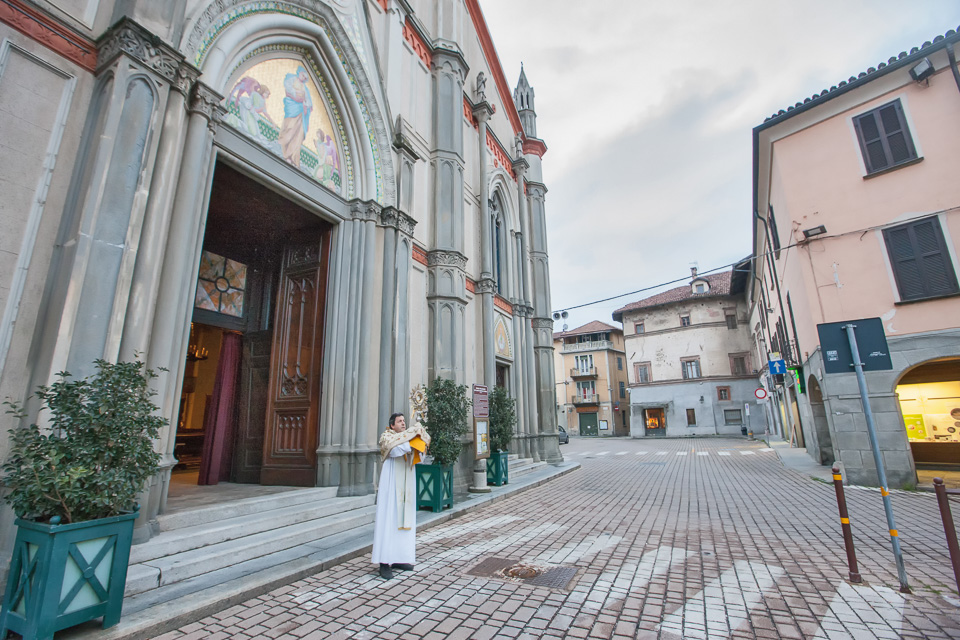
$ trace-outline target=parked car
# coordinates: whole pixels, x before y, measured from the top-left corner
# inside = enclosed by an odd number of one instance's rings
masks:
[[[559,444],[569,444],[569,435],[563,427],[558,425],[558,432]]]

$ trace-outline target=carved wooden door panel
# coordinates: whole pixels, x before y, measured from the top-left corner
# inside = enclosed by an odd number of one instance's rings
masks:
[[[264,429],[270,378],[270,359],[272,343],[272,331],[256,331],[243,334],[243,353],[241,366],[240,391],[238,398],[238,413],[237,434],[232,472],[232,482],[259,484],[263,457]]]
[[[324,314],[326,291],[328,243],[325,235],[317,234],[314,238],[284,247],[274,317],[272,348],[261,483],[269,485],[316,486],[316,454],[319,427]]]

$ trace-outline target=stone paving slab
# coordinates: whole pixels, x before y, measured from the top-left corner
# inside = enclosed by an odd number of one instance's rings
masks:
[[[477,509],[418,534],[417,570],[383,582],[366,554],[217,612],[158,637],[164,640],[195,638],[427,638],[485,639],[496,638],[739,638],[829,640],[844,638],[960,638],[960,602],[949,561],[935,497],[921,492],[891,493],[913,594],[900,594],[879,492],[849,487],[846,493],[864,585],[849,585],[833,486],[783,466],[772,447],[742,439],[703,438],[643,440],[575,438],[560,450],[583,470]],[[544,566],[575,567],[578,573],[564,590],[468,573],[490,556]]]

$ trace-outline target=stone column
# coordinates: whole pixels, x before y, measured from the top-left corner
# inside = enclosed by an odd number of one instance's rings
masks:
[[[164,509],[171,468],[176,462],[173,456],[175,440],[177,407],[184,370],[185,345],[188,335],[206,216],[204,211],[205,197],[212,167],[212,143],[222,97],[201,83],[196,83],[191,93],[186,139],[175,193],[156,299],[156,313],[150,337],[147,365],[159,373],[155,386],[158,392],[157,399],[162,415],[171,422],[161,436],[159,446],[163,456],[158,481],[149,487],[140,520],[151,520]]]
[[[539,461],[539,450],[533,441],[539,431],[538,410],[538,398],[536,378],[536,361],[534,351],[534,339],[532,321],[534,316],[533,299],[533,281],[531,273],[530,242],[532,235],[532,224],[524,176],[530,164],[521,156],[513,164],[518,177],[518,209],[522,226],[521,243],[521,272],[524,303],[523,318],[523,347],[525,395],[527,399],[524,431],[526,444],[525,456]]]
[[[553,325],[550,306],[550,288],[546,235],[546,225],[544,203],[546,188],[542,183],[527,182],[530,199],[530,216],[532,232],[531,247],[534,312],[533,324],[536,365],[539,426],[537,432],[539,443],[537,448],[546,461],[552,463],[562,461],[556,431],[557,424],[553,351]]]
[[[464,230],[463,85],[468,67],[462,54],[453,42],[444,42],[442,47],[436,47],[432,57],[432,95],[434,138],[435,147],[431,152],[431,170],[433,174],[432,225],[431,249],[428,253],[428,328],[429,339],[428,370],[429,378],[442,377],[451,379],[462,385],[465,381],[465,359],[466,257],[464,253]]]
[[[148,240],[140,243],[132,280],[119,356],[120,360],[129,361],[148,352],[167,237],[169,229],[178,171],[181,164],[187,129],[187,101],[199,71],[183,62],[177,75],[177,82],[169,96],[160,135],[156,166],[150,188],[141,237]]]
[[[491,105],[484,100],[473,107],[473,114],[478,123],[479,172],[481,233],[480,243],[481,259],[481,269],[480,278],[477,284],[477,291],[481,298],[483,382],[490,390],[496,385],[496,365],[493,335],[494,313],[494,296],[496,292],[496,283],[493,276],[493,266],[492,225],[490,217],[487,163],[487,123],[493,112]]]

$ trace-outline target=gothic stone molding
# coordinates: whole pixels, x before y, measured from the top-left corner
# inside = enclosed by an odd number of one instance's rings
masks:
[[[269,3],[258,0],[216,0],[211,2],[188,28],[184,49],[187,57],[199,65],[220,31],[228,26],[232,21],[257,12],[271,12],[297,16],[320,26],[327,34],[347,73],[356,84],[355,91],[360,101],[360,108],[370,120],[365,124],[371,128],[376,142],[371,142],[372,150],[380,165],[383,193],[380,199],[382,204],[391,205],[396,204],[396,178],[392,158],[389,128],[377,99],[377,94],[365,70],[363,63],[350,38],[333,9],[320,0],[279,0]]]
[[[382,209],[380,205],[373,201],[360,201],[356,200],[350,203],[351,216],[354,220],[363,221],[370,221],[377,222],[380,218]]]
[[[217,123],[226,111],[219,103],[224,99],[221,95],[202,83],[198,82],[194,84],[190,99],[188,112],[192,114],[195,113],[201,115],[207,120],[212,131],[214,131]]]
[[[554,326],[553,320],[550,318],[532,318],[532,325],[534,329],[548,329],[552,331]]]
[[[462,270],[466,268],[467,258],[461,253],[454,251],[435,250],[428,253],[428,266],[432,267],[437,266],[452,266]]]
[[[529,181],[526,183],[527,187],[527,192],[529,196],[538,200],[543,201],[548,188],[542,183]]]
[[[486,277],[478,280],[476,286],[476,291],[481,294],[492,294],[496,292],[496,281],[492,278]]]
[[[396,229],[408,236],[412,237],[417,221],[408,215],[396,208],[392,207],[385,207],[381,210],[379,225]]]
[[[464,56],[455,43],[449,42],[442,40],[436,40],[431,63],[431,69],[434,71],[443,70],[445,66],[449,72],[457,75],[461,86],[465,83],[469,67]]]
[[[157,74],[182,94],[188,95],[191,87],[201,73],[187,62],[181,54],[136,22],[127,18],[123,18],[98,40],[97,68],[98,72],[111,63],[119,55],[126,54]]]

